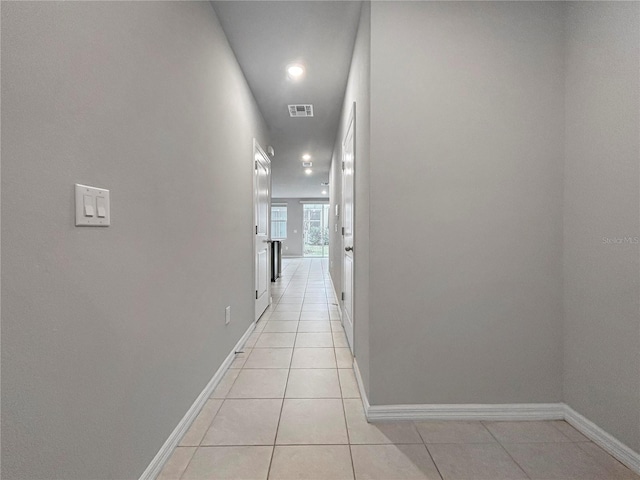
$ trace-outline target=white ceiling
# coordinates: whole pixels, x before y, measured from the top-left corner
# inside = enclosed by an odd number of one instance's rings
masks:
[[[216,1],[212,3],[270,131],[270,140],[276,154],[272,161],[273,198],[323,198],[321,182],[328,182],[331,157],[337,131],[359,17],[360,1],[262,1]],[[314,118],[293,118],[289,116],[287,104],[314,104]],[[292,63],[301,63],[306,69],[304,78],[295,82],[287,78],[286,67]],[[306,175],[301,164],[301,155],[307,152],[312,155],[313,175]]]

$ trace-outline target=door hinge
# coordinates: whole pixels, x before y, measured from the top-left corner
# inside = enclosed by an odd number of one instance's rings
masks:
[[[258,161],[256,161],[255,160],[254,165],[255,170],[258,170]]]
[[[257,301],[258,298],[258,290],[255,291],[255,297]]]
[[[342,161],[342,165],[340,166],[342,166],[342,170],[345,170],[345,163],[346,162]]]
[[[258,234],[258,227],[256,224],[255,229],[255,234]]]
[[[343,226],[341,229],[341,233],[344,237],[345,232],[345,228]]]
[[[341,300],[344,301],[345,299],[345,292],[341,292]]]

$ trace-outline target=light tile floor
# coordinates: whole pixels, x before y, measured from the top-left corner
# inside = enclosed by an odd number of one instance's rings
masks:
[[[513,480],[519,479],[566,480],[640,480],[636,475],[564,422],[401,422],[370,424],[366,422],[352,366],[352,359],[341,323],[324,259],[292,259],[283,261],[283,275],[273,287],[274,303],[258,322],[255,331],[167,463],[159,480],[268,479],[307,479],[330,480],[346,479]]]

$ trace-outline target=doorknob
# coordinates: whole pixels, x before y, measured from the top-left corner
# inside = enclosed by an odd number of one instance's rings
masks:
[[[345,251],[350,252],[348,251],[353,251],[353,246],[347,246],[349,247],[345,247]]]

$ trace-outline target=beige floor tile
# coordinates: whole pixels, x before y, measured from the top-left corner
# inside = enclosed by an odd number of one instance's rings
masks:
[[[350,345],[348,345],[346,335],[342,332],[333,332],[333,336],[334,346],[338,348],[346,348]]]
[[[293,350],[292,348],[260,348],[258,349],[252,350],[244,365],[243,369],[268,368],[289,368],[291,361]]]
[[[254,348],[270,348],[289,347],[293,347],[296,337],[296,333],[262,333],[256,343]]]
[[[310,312],[306,311],[308,312],[302,312],[300,315],[300,319],[301,321],[305,321],[312,320],[312,321],[323,320],[328,321],[329,319],[329,313],[327,312]]]
[[[256,324],[254,330],[254,332],[260,333],[264,330],[265,324],[266,326],[267,320],[266,319],[261,317],[261,318]],[[267,318],[270,315],[266,315]]]
[[[329,321],[307,321],[303,322],[300,322],[298,333],[331,333],[331,327]]]
[[[553,426],[557,428],[562,433],[573,442],[590,442],[590,440],[582,434],[576,429],[565,421],[561,420],[559,421],[554,421],[550,422]]]
[[[355,473],[357,479],[378,480],[442,480],[425,446],[421,445],[351,445]]]
[[[282,400],[266,399],[237,399],[225,401],[211,424],[200,445],[273,445],[275,438],[282,404]]]
[[[496,440],[481,422],[463,421],[435,421],[415,422],[417,428],[424,441],[426,444],[437,443],[495,443]]]
[[[355,376],[353,370],[349,368],[350,369],[339,369],[338,371],[340,384],[341,388],[342,398],[360,398],[360,393],[357,384]]]
[[[297,304],[301,307],[303,303],[304,299],[305,298],[301,295],[302,296],[285,296],[281,297],[278,303],[279,304]]]
[[[296,338],[295,343],[295,347],[323,348],[333,348],[333,339],[331,333],[299,333]],[[306,323],[305,321],[300,323]]]
[[[422,440],[413,424],[409,421],[401,422],[386,422],[368,423],[365,417],[361,400],[359,399],[343,399],[349,436],[349,440],[351,444],[422,444]]]
[[[273,313],[272,313],[268,320],[271,321],[277,320],[292,321],[298,321],[300,316],[298,312],[275,312]]]
[[[317,297],[305,297],[304,304],[305,305],[323,305],[323,306],[327,307],[327,298],[324,296],[319,296]]]
[[[509,455],[498,443],[488,444],[429,444],[427,447],[436,465],[444,480],[511,480],[526,479],[527,477],[520,467],[511,459]]]
[[[285,399],[281,416],[276,443],[280,445],[287,444],[347,444],[348,440],[342,403],[341,399]]]
[[[301,307],[297,304],[281,303],[276,306],[274,313],[281,312],[294,312],[298,313],[301,311]]]
[[[214,390],[210,398],[224,399],[227,395],[232,387],[239,374],[241,370],[237,369],[229,369],[225,374]]]
[[[299,321],[278,321],[274,320],[267,322],[264,328],[263,333],[293,333],[297,332]]]
[[[156,480],[179,480],[196,450],[196,447],[177,447],[168,460]]]
[[[253,332],[248,338],[243,346],[243,347],[248,349],[253,348],[258,339],[261,334],[261,332]]]
[[[336,363],[334,349],[332,348],[295,348],[293,351],[293,356],[291,364],[291,368],[337,368]]]
[[[288,373],[288,369],[242,369],[226,398],[283,398],[287,381]]]
[[[201,411],[193,422],[189,429],[179,443],[180,446],[198,446],[209,428],[216,414],[224,401],[220,399],[210,399],[205,404]]]
[[[579,447],[578,444],[557,442],[553,443],[518,443],[504,444],[504,447],[532,480],[609,480],[615,478],[610,476],[609,472],[592,457]]]
[[[606,469],[611,479],[622,480],[640,480],[640,475],[636,474],[621,463],[597,445],[591,442],[581,442],[576,445],[588,454],[602,466]]]
[[[239,369],[243,367],[250,354],[253,349],[246,348],[236,354],[234,359],[232,363],[229,368],[232,369]]]
[[[483,422],[487,428],[500,443],[526,443],[543,442],[547,443],[554,442],[570,442],[571,440],[561,433],[551,422],[545,421],[505,421],[501,422]]]
[[[311,303],[306,301],[303,305],[302,310],[303,313],[308,312],[319,312],[328,313],[328,307],[326,303]]]
[[[341,321],[331,320],[330,322],[331,328],[333,332],[344,332],[344,330]]]
[[[328,309],[328,303],[326,295],[323,293],[306,293],[304,299],[303,306],[322,306],[326,309]]]
[[[337,363],[338,368],[352,368],[353,362],[353,357],[351,356],[351,352],[349,348],[335,348],[335,352]]]
[[[290,372],[285,395],[285,398],[340,398],[341,394],[340,386],[337,371],[336,369],[292,369]]]
[[[285,291],[284,295],[289,296],[304,296],[306,288],[305,286],[289,286]]]
[[[277,480],[348,480],[353,479],[353,472],[350,452],[348,446],[336,445],[327,445],[317,446],[275,446],[269,479]]]
[[[266,480],[268,473],[273,446],[239,446],[237,447],[200,447],[195,453],[181,480]]]

